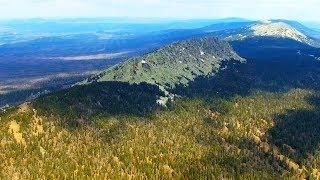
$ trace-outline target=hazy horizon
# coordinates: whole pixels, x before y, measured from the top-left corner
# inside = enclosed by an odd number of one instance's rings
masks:
[[[128,18],[159,19],[182,20],[205,19],[241,18],[254,20],[265,19],[283,19],[303,21],[314,22],[319,22],[318,18],[320,15],[316,8],[320,6],[320,1],[314,0],[301,1],[295,0],[285,0],[280,2],[275,0],[265,0],[249,1],[227,0],[223,1],[219,0],[214,1],[204,0],[197,1],[187,0],[138,0],[134,1],[126,0],[93,0],[89,1],[81,0],[18,0],[0,0],[0,19],[10,20],[11,19],[32,19],[36,18],[51,19],[86,18]],[[290,14],[286,11],[290,8]]]

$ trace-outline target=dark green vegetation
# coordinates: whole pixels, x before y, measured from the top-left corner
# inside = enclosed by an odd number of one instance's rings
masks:
[[[246,62],[231,60],[219,62],[219,68],[212,77],[204,73],[194,77],[188,84],[178,83],[167,91],[180,95],[167,109],[159,109],[155,101],[161,96],[165,95],[157,86],[144,83],[139,85],[120,82],[93,82],[89,85],[72,87],[73,88],[41,97],[31,104],[26,104],[1,114],[0,135],[1,143],[0,160],[1,178],[15,177],[20,178],[52,178],[143,179],[301,179],[319,179],[320,175],[319,107],[320,87],[320,62],[309,54],[319,57],[319,50],[287,39],[260,38],[231,43],[240,56],[246,58]],[[199,53],[196,45],[194,52]],[[195,65],[196,63],[189,62],[186,64]],[[143,77],[138,72],[137,77]]]
[[[114,81],[122,81],[132,83],[137,83],[146,82],[151,84],[155,84],[168,89],[174,88],[176,85],[181,84],[185,85],[199,76],[206,76],[211,75],[219,71],[221,62],[230,60],[245,61],[241,57],[236,54],[227,42],[218,39],[213,37],[202,37],[176,43],[173,44],[160,49],[154,52],[141,57],[131,59],[121,64],[115,66],[98,75],[88,79],[88,81],[83,83]]]
[[[138,58],[131,59],[119,65],[115,66],[96,76],[91,77],[85,82],[72,88],[44,96],[35,100],[33,104],[35,108],[39,109],[39,112],[48,115],[53,114],[64,118],[68,120],[67,124],[75,125],[79,119],[89,118],[93,115],[127,115],[146,116],[155,111],[161,109],[161,105],[157,103],[161,98],[165,98],[166,107],[170,106],[170,100],[168,103],[168,92],[163,89],[172,90],[177,84],[186,85],[195,78],[201,76],[211,76],[219,71],[220,65],[227,61],[231,61],[235,63],[243,63],[245,60],[236,54],[227,42],[219,40],[213,37],[203,37],[172,44],[154,52]]]
[[[209,96],[216,95],[226,97],[231,97],[235,94],[242,95],[248,95],[253,91],[257,90],[271,92],[283,92],[288,91],[294,88],[301,88],[319,90],[320,86],[318,79],[320,78],[320,62],[313,57],[319,57],[320,55],[319,49],[288,39],[266,38],[253,38],[247,40],[231,42],[232,46],[242,57],[246,59],[246,63],[241,63],[230,61],[221,65],[223,69],[218,75],[211,77],[198,77],[186,87],[187,86],[179,86],[173,90],[174,93],[187,95],[188,96]]]
[[[79,119],[76,118],[86,118],[96,114],[107,115],[129,115],[144,116],[155,110],[157,106],[156,102],[161,96],[165,96],[163,92],[159,90],[158,86],[143,83],[130,85],[129,83],[121,82],[105,82],[101,83],[94,83],[90,85],[78,86],[52,94],[47,95],[37,99],[33,103],[35,107],[48,115],[53,114],[59,115],[70,121]]]

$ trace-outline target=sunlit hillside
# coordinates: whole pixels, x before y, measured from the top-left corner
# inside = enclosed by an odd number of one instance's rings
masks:
[[[1,149],[0,153],[1,167],[0,178],[60,179],[69,178],[81,179],[85,178],[110,179],[136,179],[149,178],[156,179],[163,178],[186,179],[229,178],[252,179],[306,178],[315,179],[320,177],[320,158],[319,149],[315,147],[319,142],[319,125],[317,121],[319,96],[315,91],[299,89],[293,89],[285,93],[277,93],[255,92],[247,96],[237,96],[228,100],[221,99],[213,105],[201,98],[191,99],[182,99],[175,101],[173,109],[156,113],[148,117],[131,116],[127,115],[109,116],[95,116],[89,122],[84,119],[78,119],[78,125],[73,127],[62,125],[57,117],[43,117],[29,104],[22,105],[17,109],[11,109],[1,115]]]

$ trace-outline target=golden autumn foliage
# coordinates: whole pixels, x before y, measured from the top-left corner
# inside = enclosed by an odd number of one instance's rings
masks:
[[[122,116],[96,116],[89,120],[93,123],[82,123],[82,126],[75,128],[61,125],[56,117],[44,117],[39,115],[37,111],[29,107],[25,111],[15,110],[1,115],[0,134],[0,179],[14,178],[19,179],[216,179],[287,179],[310,178],[319,179],[320,171],[320,156],[316,153],[306,159],[299,159],[297,155],[298,151],[288,144],[284,146],[277,146],[269,137],[269,131],[277,125],[274,119],[274,114],[285,114],[287,110],[300,109],[314,109],[305,99],[314,92],[297,89],[286,93],[278,94],[258,92],[246,97],[239,97],[234,101],[230,99],[230,110],[224,113],[213,110],[201,99],[186,99],[176,100],[174,109],[158,113],[150,117]],[[234,105],[236,101],[238,105]]]

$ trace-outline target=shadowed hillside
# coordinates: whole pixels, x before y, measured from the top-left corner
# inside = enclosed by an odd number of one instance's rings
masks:
[[[261,91],[278,92],[288,91],[293,88],[304,88],[316,90],[319,90],[320,86],[319,80],[320,78],[320,62],[315,57],[320,56],[320,50],[291,40],[285,39],[278,40],[273,38],[258,38],[254,39],[232,42],[232,46],[242,57],[246,58],[246,63],[241,63],[234,61],[225,62],[220,66],[222,67],[220,72],[213,76],[201,76],[190,82],[188,86],[184,85],[177,86],[172,92],[186,96],[197,97],[209,97],[213,96],[218,97],[225,97],[237,95],[248,95],[252,92],[259,90]]]
[[[140,116],[147,115],[156,109],[157,105],[156,101],[165,94],[156,86],[145,83],[129,85],[129,83],[121,82],[103,82],[99,83],[95,83],[88,85],[76,86],[70,89],[61,91],[57,93],[46,95],[37,99],[33,103],[35,108],[48,115],[53,114],[60,116],[69,120],[76,120],[81,117],[86,118],[96,114],[113,115],[135,115]]]
[[[319,160],[315,159],[319,154],[320,140],[320,107],[320,103],[319,94],[316,94],[305,98],[312,107],[312,109],[299,109],[287,110],[284,114],[275,114],[275,125],[268,133],[268,137],[272,143],[273,143],[280,149],[282,153],[286,154],[300,163],[309,163],[313,164],[318,163],[317,167],[319,168]],[[315,162],[309,162],[310,160]]]

